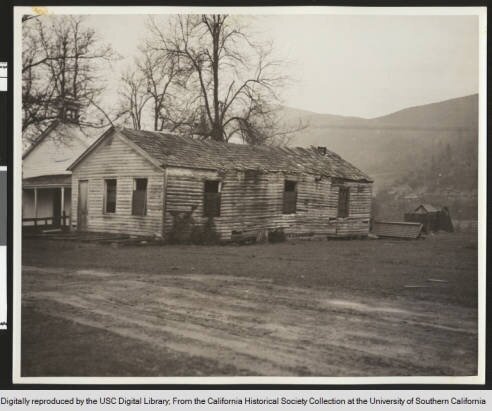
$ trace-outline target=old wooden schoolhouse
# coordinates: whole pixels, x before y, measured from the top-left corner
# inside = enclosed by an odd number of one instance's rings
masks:
[[[295,148],[264,146],[252,146],[200,140],[175,134],[125,129],[113,127],[106,132],[68,167],[72,174],[72,224],[77,230],[169,238],[178,228],[181,236],[190,234],[197,227],[210,226],[221,240],[226,241],[248,234],[276,232],[280,230],[288,236],[322,235],[338,237],[363,236],[368,235],[371,212],[372,179],[336,154],[324,148]]]

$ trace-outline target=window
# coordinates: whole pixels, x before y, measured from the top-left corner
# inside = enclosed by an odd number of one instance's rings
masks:
[[[286,180],[284,183],[283,209],[283,214],[291,214],[296,213],[297,193],[297,182],[293,181]]]
[[[104,210],[105,213],[115,213],[116,207],[116,197],[117,179],[105,179],[105,187]]]
[[[135,178],[134,181],[132,201],[132,215],[139,216],[145,216],[147,211],[146,207],[147,199],[147,178]]]
[[[349,211],[349,187],[341,186],[339,186],[338,210],[338,217],[348,217]]]
[[[215,217],[220,216],[220,195],[221,197],[220,188],[220,181],[208,180],[204,184],[204,216],[209,217]]]

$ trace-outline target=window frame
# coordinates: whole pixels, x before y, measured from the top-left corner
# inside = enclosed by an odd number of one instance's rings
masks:
[[[103,209],[103,214],[111,215],[116,213],[117,205],[117,178],[105,178],[104,181],[104,188]],[[108,211],[108,182],[110,181],[114,181],[114,211]]]
[[[293,214],[297,214],[298,186],[298,182],[294,180],[285,179],[284,182],[283,197],[282,210],[282,214],[286,215]],[[293,184],[294,190],[287,190],[288,184]],[[294,199],[288,199],[289,196],[292,196],[292,194],[286,194],[289,193],[294,193],[293,195]]]
[[[148,193],[148,186],[149,182],[147,177],[134,177],[133,180],[132,202],[131,215],[134,216],[139,217],[143,217],[147,216],[147,211],[148,211],[147,207]],[[142,213],[136,213],[135,210],[135,193],[139,191],[144,192],[145,192],[145,195],[143,203],[143,208]],[[138,181],[145,181],[145,190],[137,190],[138,185]]]

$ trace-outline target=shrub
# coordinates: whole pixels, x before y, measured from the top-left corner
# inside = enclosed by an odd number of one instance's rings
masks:
[[[284,230],[281,228],[277,229],[276,229],[269,231],[268,238],[269,242],[274,243],[285,242],[286,240],[286,236]]]
[[[188,243],[190,240],[190,233],[194,230],[195,222],[192,215],[197,206],[195,206],[189,211],[180,212],[174,211],[170,213],[173,219],[172,227],[170,231],[167,235],[167,241],[172,244],[179,244]]]
[[[216,244],[220,241],[220,237],[216,231],[215,225],[213,219],[214,218],[208,218],[205,224],[198,226],[195,225],[192,230],[190,235],[190,239],[193,244],[202,245],[207,245]]]

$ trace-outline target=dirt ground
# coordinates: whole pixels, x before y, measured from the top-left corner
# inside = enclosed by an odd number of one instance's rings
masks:
[[[368,240],[340,241],[301,241],[270,245],[201,247],[197,246],[120,246],[28,239],[23,242],[22,311],[22,376],[199,376],[203,375],[350,376],[474,375],[477,371],[477,246],[476,236],[460,233],[433,236],[417,241]]]

